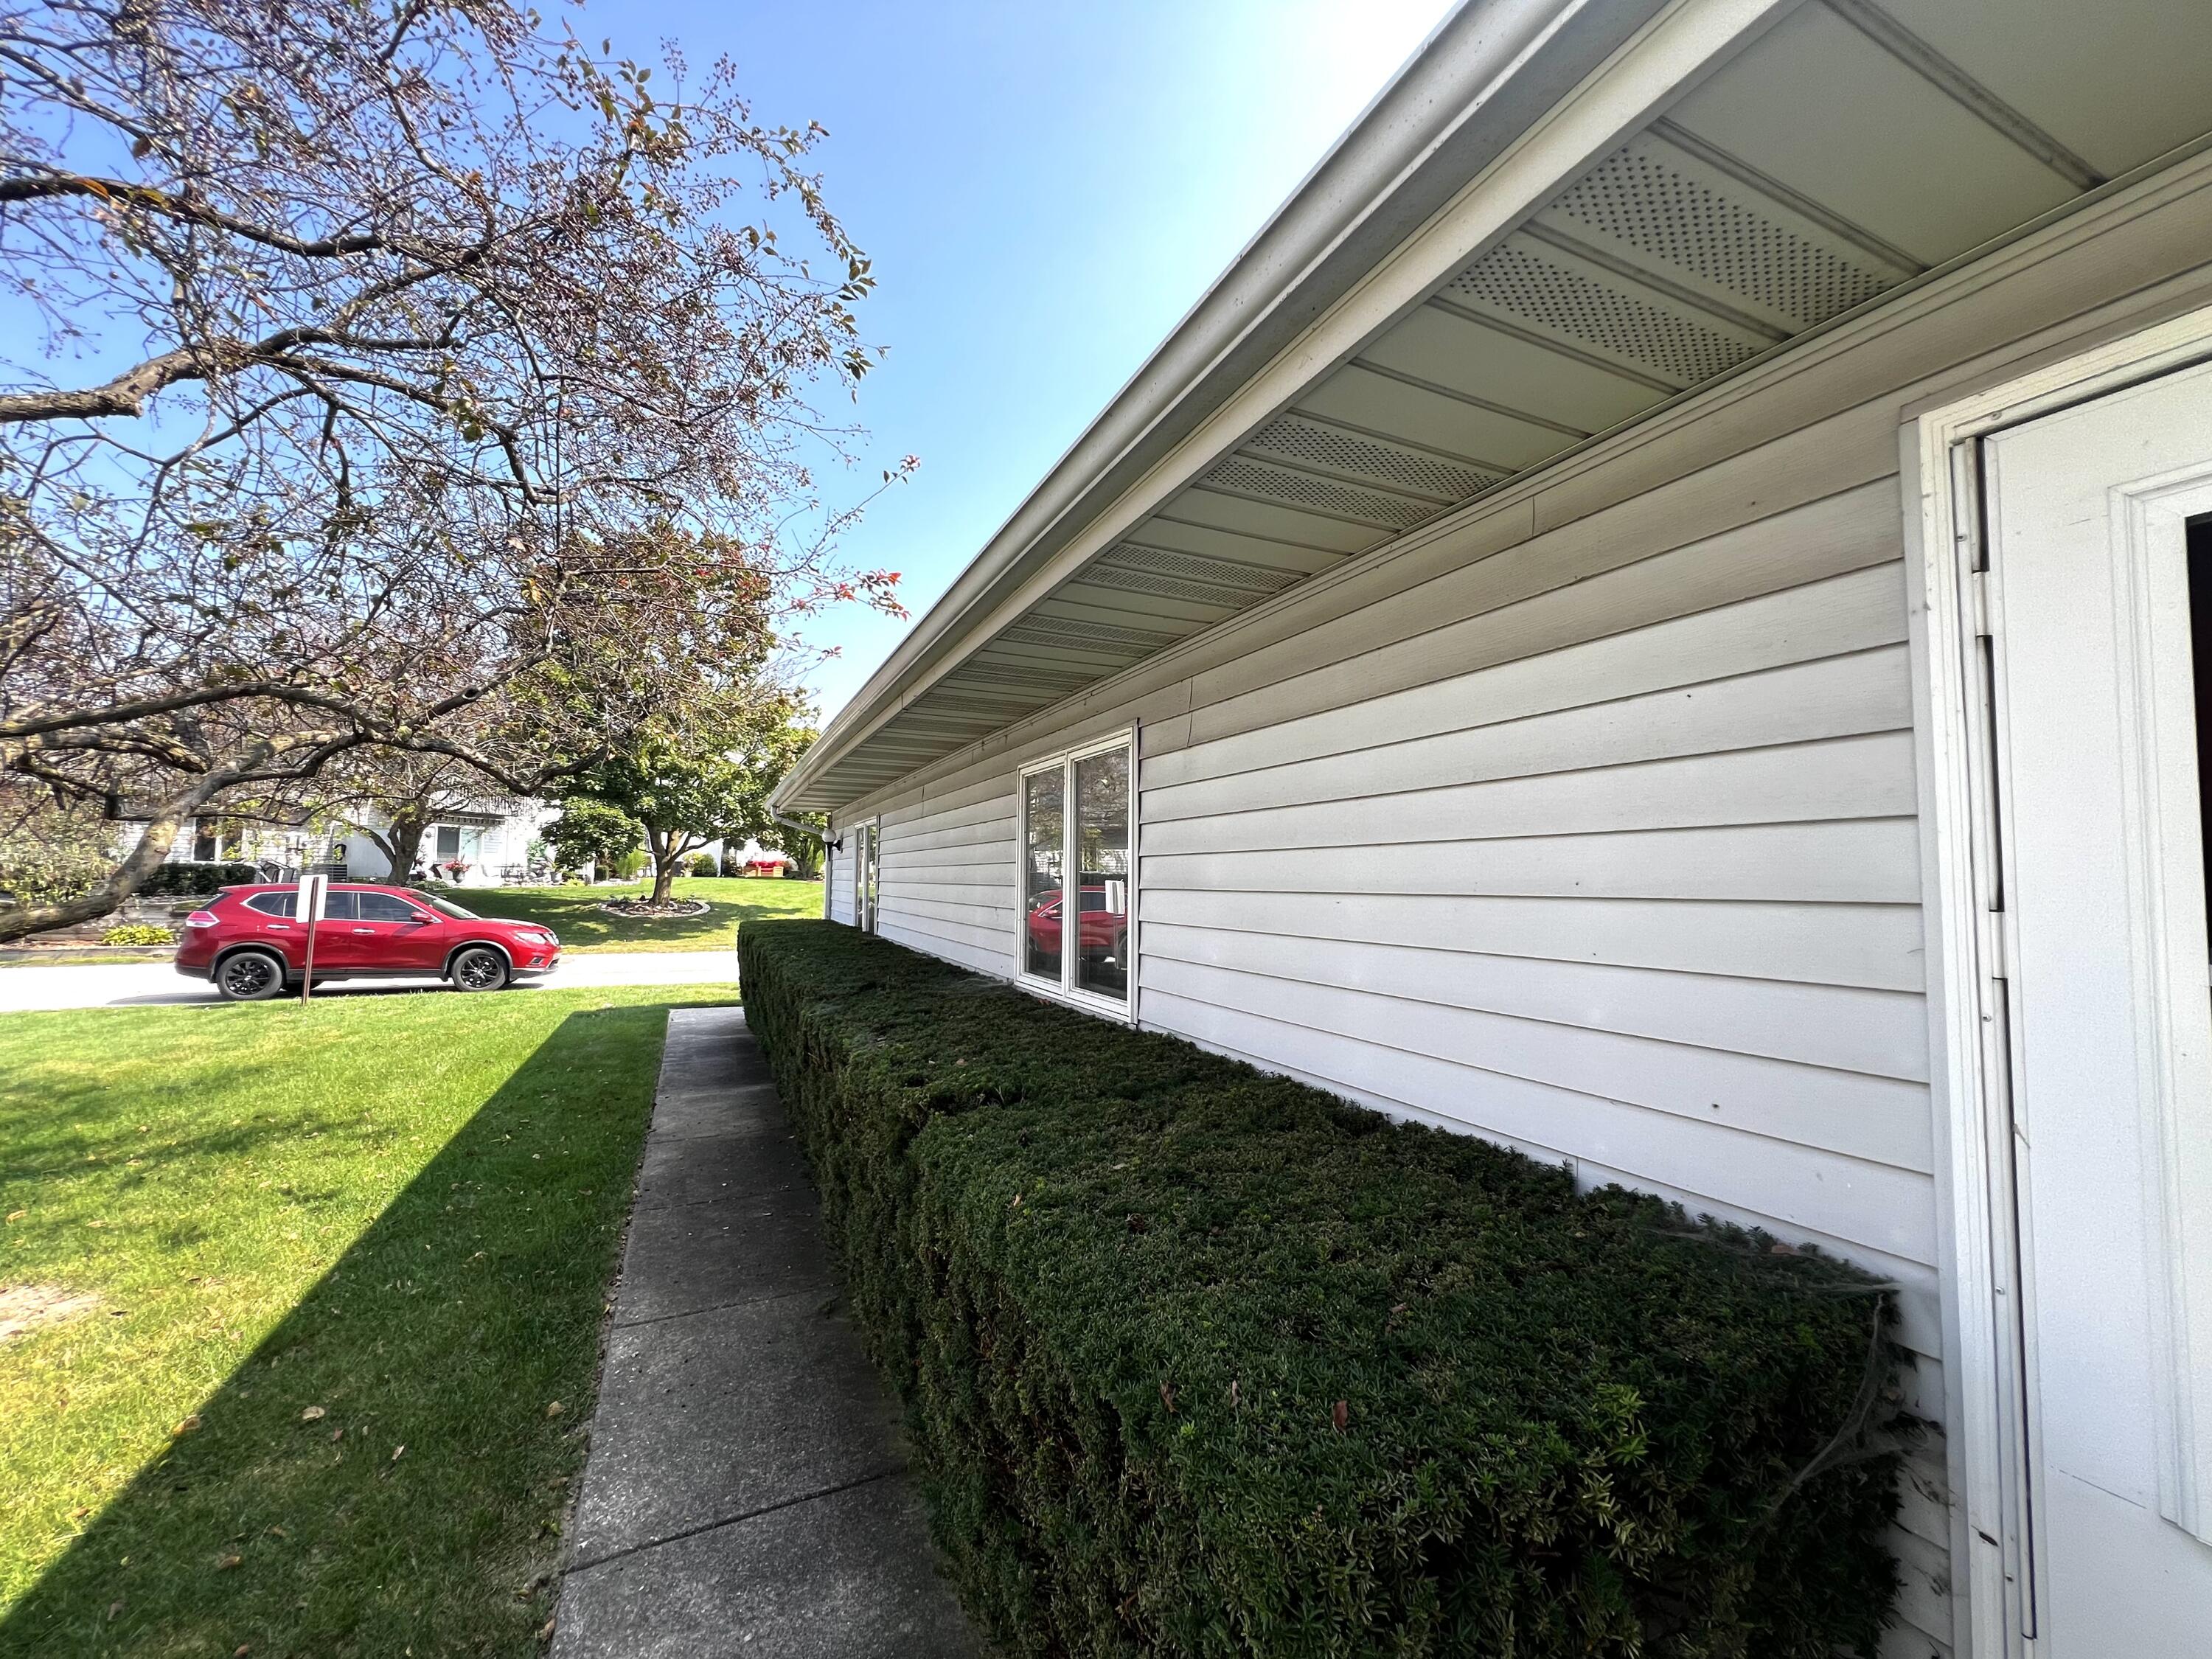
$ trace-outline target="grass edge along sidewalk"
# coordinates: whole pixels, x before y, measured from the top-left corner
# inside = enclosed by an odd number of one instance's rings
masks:
[[[0,1283],[49,1282],[97,1298],[88,1313],[0,1344],[0,1656],[450,1652],[536,1656],[562,1512],[581,1464],[607,1287],[652,1102],[667,1009],[733,1000],[728,988],[655,987],[481,998],[390,997],[233,1007],[97,1011],[0,1017]]]
[[[1837,1265],[1616,1188],[1577,1194],[1568,1173],[1469,1137],[1406,1125],[1166,1037],[1079,1014],[848,928],[791,921],[749,925],[739,937],[747,1010],[813,1168],[856,1319],[902,1397],[933,1525],[969,1612],[1012,1653],[1433,1654],[1813,1657],[1875,1650],[1897,1585],[1886,1535],[1897,1510],[1895,1443],[1875,1421],[1895,1366],[1881,1288]]]
[[[675,899],[703,901],[709,910],[690,917],[623,917],[598,908],[608,899],[640,899],[650,895],[649,881],[616,889],[583,886],[511,887],[451,890],[447,896],[481,915],[549,927],[559,936],[567,953],[728,950],[739,925],[757,919],[819,916],[823,902],[823,883],[787,878],[678,878],[671,890]]]

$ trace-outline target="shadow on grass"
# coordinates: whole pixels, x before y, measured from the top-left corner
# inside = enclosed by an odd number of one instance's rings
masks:
[[[656,1054],[672,1002],[572,1013],[505,1080],[197,1413],[200,1422],[137,1474],[0,1623],[0,1656],[537,1654],[562,1513],[581,1464],[605,1297],[650,1109]]]

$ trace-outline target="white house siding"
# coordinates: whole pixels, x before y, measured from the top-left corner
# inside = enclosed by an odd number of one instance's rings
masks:
[[[987,973],[1012,974],[1018,891],[1014,776],[1007,771],[960,787],[916,790],[884,803],[880,811],[878,931],[883,936]]]
[[[883,814],[883,933],[985,972],[1014,971],[1015,774],[1021,761],[1136,720],[1140,723],[1139,1021],[1401,1115],[1468,1129],[1572,1164],[1585,1182],[1619,1181],[1834,1250],[1897,1283],[1911,1409],[1944,1419],[1935,1193],[1899,432],[1912,410],[2211,300],[2212,210],[2195,179],[2137,190],[2096,224],[2062,226],[1920,291],[1434,527],[1255,611],[839,815]],[[1887,1656],[1948,1653],[1953,1527],[1941,1436],[1914,1454],[1897,1543],[1906,1589]]]
[[[855,920],[854,882],[854,846],[846,825],[839,823],[838,832],[844,835],[846,844],[842,848],[831,847],[824,861],[830,920],[851,925]]]

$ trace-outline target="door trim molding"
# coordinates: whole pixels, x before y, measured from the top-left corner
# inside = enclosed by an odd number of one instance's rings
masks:
[[[2212,307],[2062,360],[1907,419],[1899,428],[1911,659],[1913,684],[1936,1177],[1937,1243],[1946,1351],[1947,1455],[1952,1493],[1954,1644],[1960,1659],[2026,1655],[2021,1607],[2008,1568],[2027,1534],[2020,1494],[2019,1361],[2005,1301],[2014,1272],[2011,1211],[1996,1202],[2009,1180],[2009,1121],[1993,1117],[1992,1093],[2005,1088],[2004,1036],[1991,1033],[1993,981],[2003,978],[2003,938],[1987,900],[1994,824],[1982,703],[1974,566],[1980,501],[1970,444],[1988,434],[2212,358]]]

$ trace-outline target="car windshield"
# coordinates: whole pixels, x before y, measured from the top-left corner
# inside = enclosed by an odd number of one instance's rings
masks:
[[[413,896],[430,906],[441,915],[450,919],[472,921],[480,919],[476,914],[445,898],[424,893],[417,893]]]

